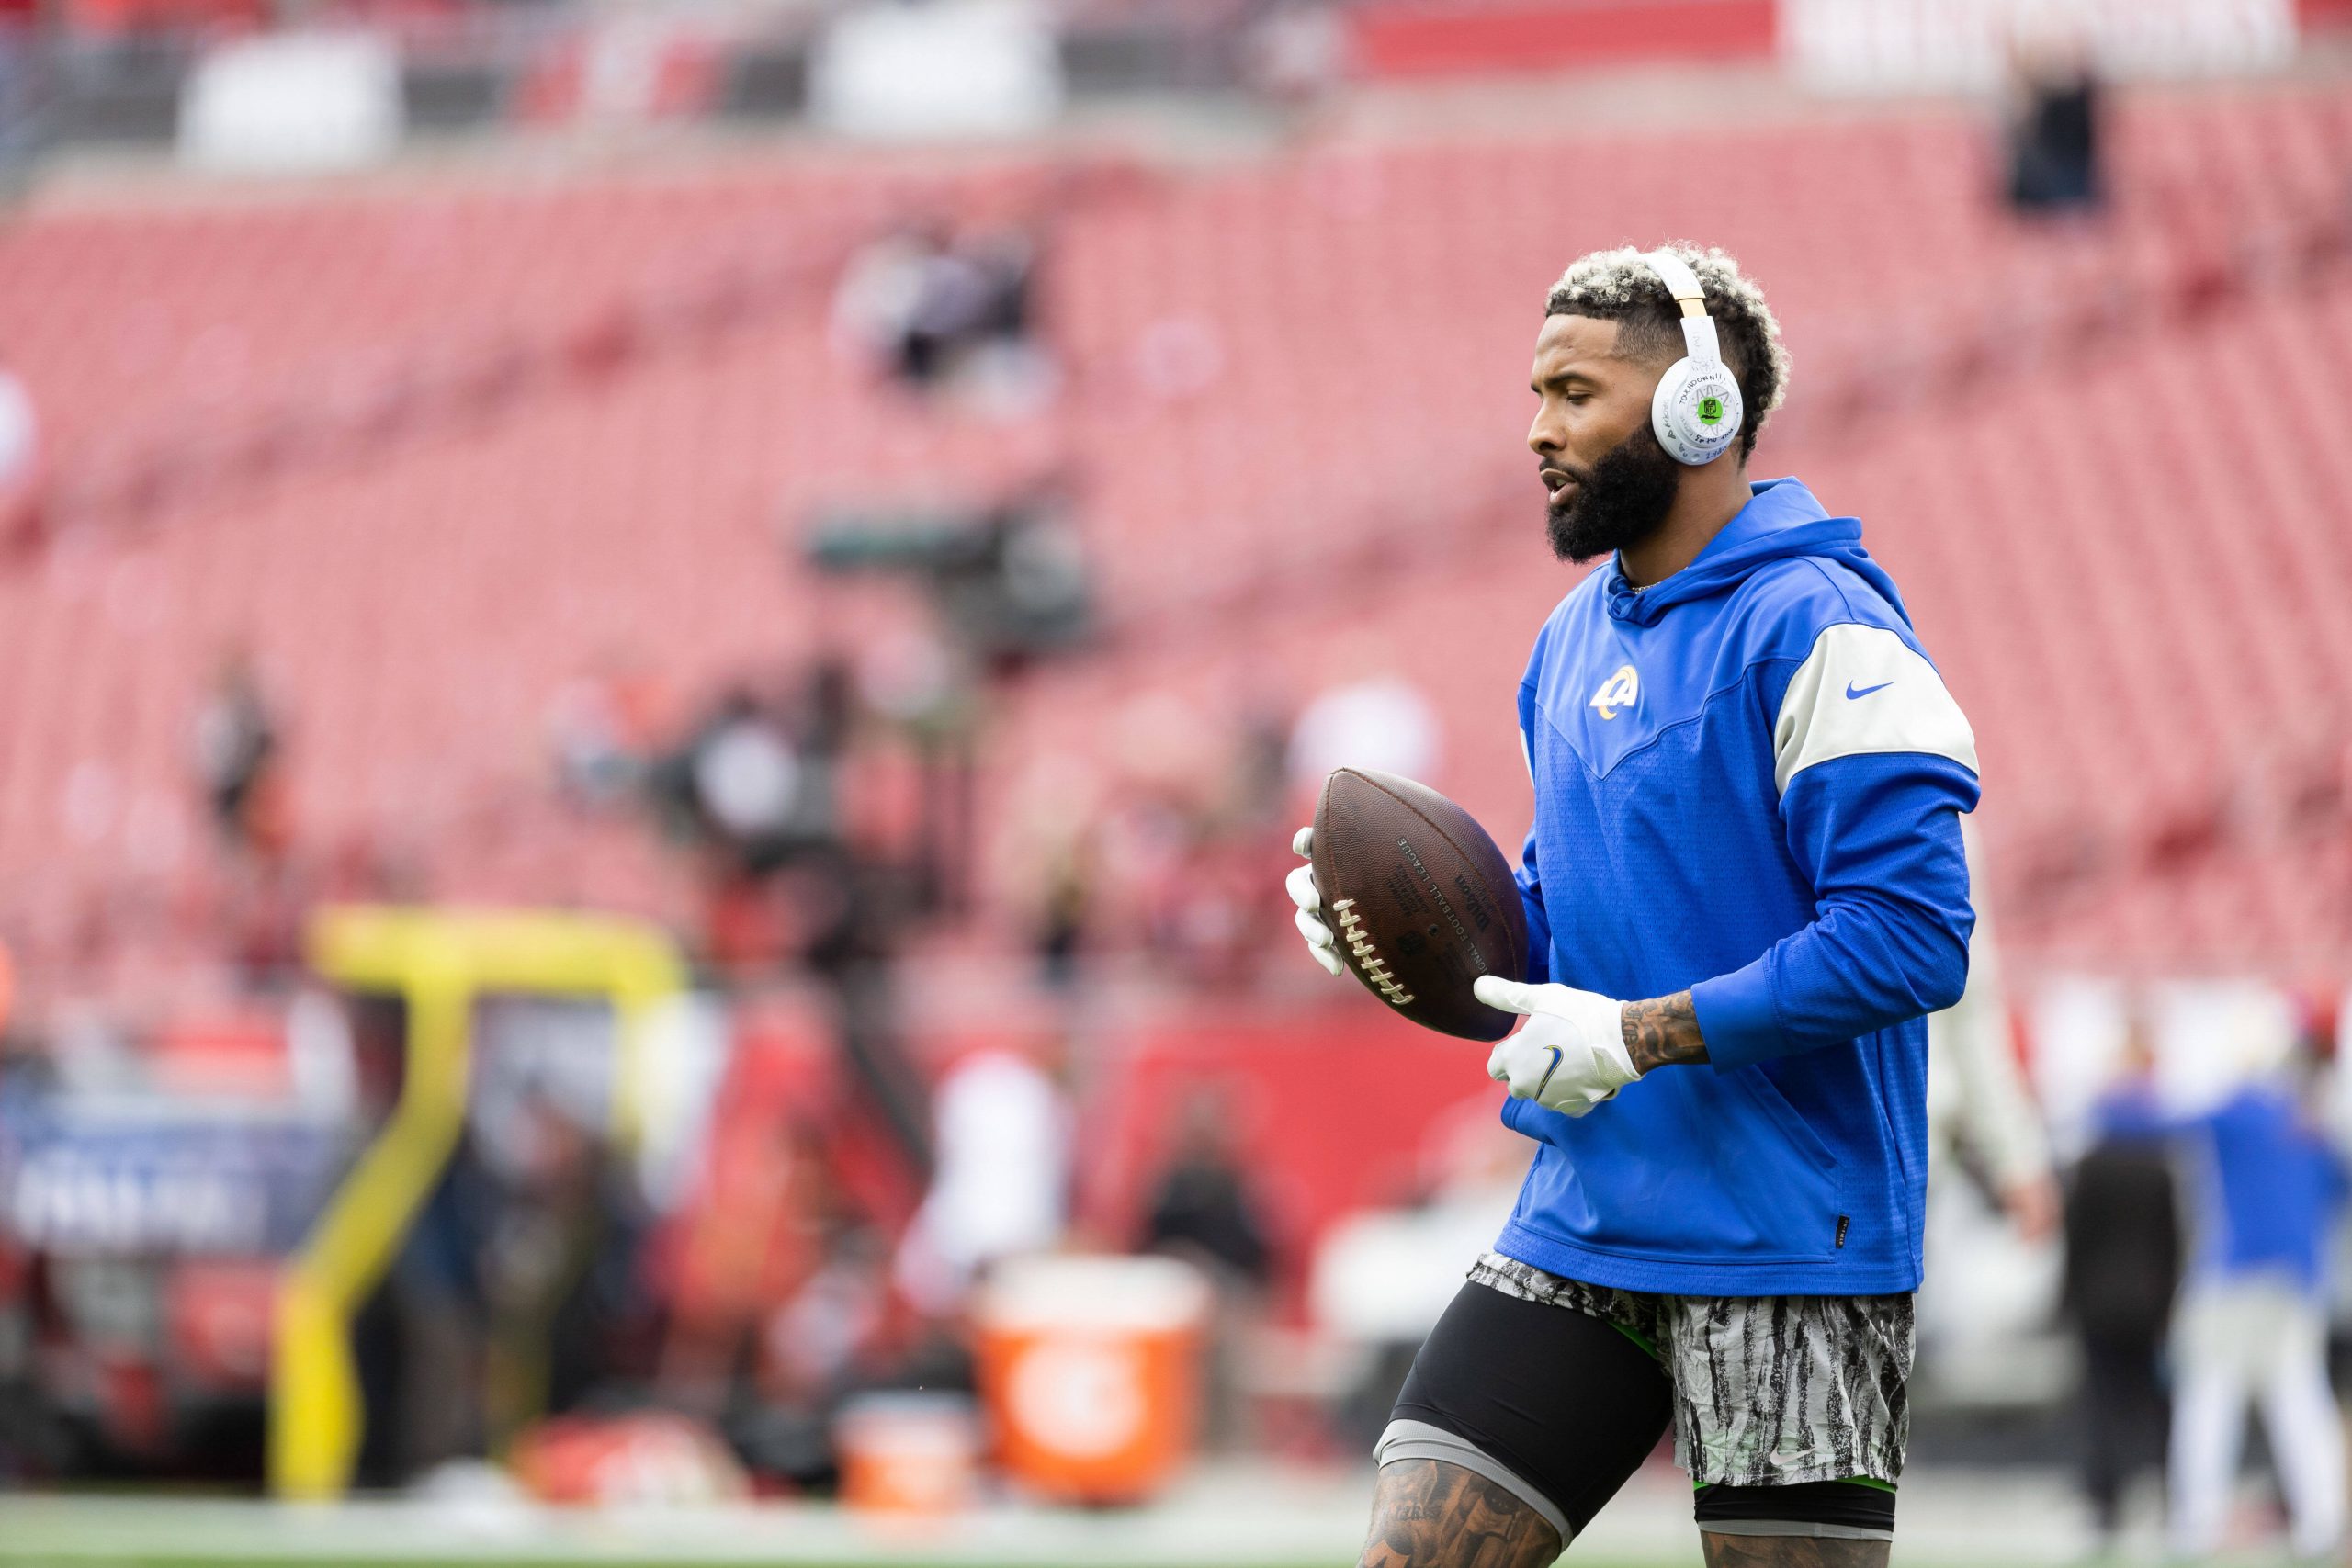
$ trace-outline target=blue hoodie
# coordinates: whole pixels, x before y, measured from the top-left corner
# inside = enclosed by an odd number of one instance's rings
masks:
[[[1690,989],[1711,1064],[1657,1069],[1579,1120],[1509,1099],[1503,1120],[1541,1145],[1498,1250],[1544,1269],[1599,1285],[1685,1294],[1881,1294],[1917,1287],[1925,1179],[1925,1016],[1959,999],[1973,920],[1958,819],[1979,797],[1973,734],[1917,640],[1893,581],[1861,547],[1857,520],[1829,517],[1804,485],[1784,479],[1752,486],[1752,500],[1686,568],[1644,591],[1632,588],[1613,561],[1576,586],[1541,631],[1517,703],[1536,806],[1518,878],[1531,926],[1531,976],[1634,1000]]]

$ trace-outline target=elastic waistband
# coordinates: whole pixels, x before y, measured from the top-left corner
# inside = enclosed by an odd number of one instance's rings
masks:
[[[1894,1263],[1854,1258],[1812,1262],[1801,1261],[1726,1266],[1718,1258],[1633,1258],[1584,1246],[1514,1220],[1506,1224],[1495,1249],[1550,1272],[1595,1285],[1661,1294],[1691,1296],[1891,1295],[1917,1291],[1920,1271],[1910,1262]]]

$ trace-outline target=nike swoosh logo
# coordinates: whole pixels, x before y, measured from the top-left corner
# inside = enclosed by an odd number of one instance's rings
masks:
[[[1849,682],[1845,691],[1845,695],[1848,700],[1854,700],[1870,694],[1895,683],[1893,680],[1873,685],[1858,689]]]
[[[1530,1098],[1539,1100],[1563,1061],[1563,1051],[1557,1047],[1552,1047],[1550,1051],[1552,1061]]]

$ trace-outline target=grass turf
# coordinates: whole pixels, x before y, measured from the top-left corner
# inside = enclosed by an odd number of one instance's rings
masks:
[[[269,1556],[244,1560],[253,1568],[674,1568],[674,1564],[657,1562],[582,1557],[537,1560],[399,1557],[284,1558]],[[0,1563],[11,1568],[226,1568],[226,1560],[217,1557],[171,1557],[74,1553],[15,1552],[0,1542]],[[1329,1561],[1318,1559],[1232,1565],[1236,1568],[1332,1568]],[[1578,1560],[1575,1568],[1660,1568],[1657,1562],[1624,1563]],[[875,1568],[871,1562],[808,1563],[795,1561],[789,1568]],[[1110,1568],[1080,1562],[1057,1562],[1054,1568]],[[727,1568],[759,1568],[758,1559],[747,1558]],[[925,1568],[895,1558],[891,1568]]]

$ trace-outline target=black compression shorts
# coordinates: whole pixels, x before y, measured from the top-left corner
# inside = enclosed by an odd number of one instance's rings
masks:
[[[1653,1351],[1604,1318],[1466,1283],[1416,1357],[1375,1455],[1383,1465],[1407,1459],[1436,1459],[1461,1465],[1511,1491],[1551,1522],[1565,1545],[1584,1529],[1656,1448],[1670,1424],[1674,1389]],[[1696,1490],[1694,1512],[1701,1529],[1718,1534],[1893,1538],[1895,1493],[1882,1483],[1835,1480],[1788,1485],[1704,1485]]]

